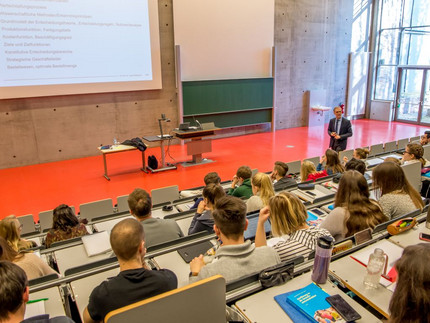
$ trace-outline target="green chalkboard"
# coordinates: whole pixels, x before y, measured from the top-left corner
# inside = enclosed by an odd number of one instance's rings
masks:
[[[254,79],[216,80],[206,81],[190,81],[182,82],[183,92],[183,109],[184,121],[188,121],[187,116],[199,116],[199,122],[214,121],[217,127],[226,127],[271,122],[271,110],[273,107],[273,78],[256,78]],[[228,118],[227,114],[232,114]]]

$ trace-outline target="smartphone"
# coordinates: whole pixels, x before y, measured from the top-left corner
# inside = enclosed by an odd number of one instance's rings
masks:
[[[333,295],[326,298],[326,301],[341,315],[343,319],[347,322],[355,321],[361,319],[361,317],[358,312],[357,312],[338,294],[334,295]]]
[[[419,239],[425,241],[430,242],[430,234],[425,234],[427,233],[420,232],[419,237]]]
[[[326,214],[324,212],[317,208],[316,208],[309,210],[319,216],[325,216]]]

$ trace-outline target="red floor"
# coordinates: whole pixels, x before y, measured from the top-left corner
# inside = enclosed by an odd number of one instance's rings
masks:
[[[203,185],[203,178],[206,172],[217,171],[223,180],[231,179],[239,165],[248,165],[261,171],[270,171],[275,160],[281,160],[287,162],[323,154],[328,145],[328,136],[324,127],[301,127],[277,131],[273,133],[263,133],[213,140],[213,151],[203,156],[217,162],[191,167],[178,166],[177,170],[148,174],[138,171],[141,162],[139,151],[108,155],[108,168],[112,181],[107,181],[103,176],[103,165],[102,156],[99,156],[14,168],[0,170],[1,185],[0,192],[2,199],[0,206],[0,219],[11,214],[18,215],[33,214],[37,221],[39,211],[52,209],[62,202],[77,207],[82,203],[110,197],[116,202],[116,196],[128,194],[137,186],[147,190],[177,184],[182,189]],[[428,128],[407,124],[367,120],[352,121],[354,136],[348,140],[348,148],[364,146],[410,137],[422,134]],[[170,147],[170,154],[177,161],[187,161],[186,146],[177,145]],[[160,158],[160,148],[151,148],[146,151]],[[174,161],[167,156],[168,163]]]

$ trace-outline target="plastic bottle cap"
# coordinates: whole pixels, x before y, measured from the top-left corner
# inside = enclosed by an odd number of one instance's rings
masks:
[[[379,248],[375,248],[374,253],[376,255],[381,256],[385,253],[384,252],[383,250]]]
[[[330,249],[333,247],[334,243],[334,238],[330,236],[325,236],[318,238],[317,245],[322,248],[325,249]]]

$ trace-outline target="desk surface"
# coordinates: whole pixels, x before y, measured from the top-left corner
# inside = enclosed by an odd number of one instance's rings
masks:
[[[87,254],[84,245],[80,244],[72,247],[62,249],[54,252],[55,259],[56,259],[60,274],[64,275],[64,273],[67,269],[94,262],[96,261],[105,259],[111,257],[112,251],[90,257],[89,258]]]
[[[389,238],[390,241],[398,245],[403,248],[420,243],[430,243],[419,239],[419,235],[421,232],[425,233],[430,234],[430,229],[425,228],[425,222],[423,222],[418,225],[416,230],[412,229]]]
[[[274,299],[274,296],[284,293],[302,288],[306,286],[312,282],[311,277],[311,272],[308,272],[289,281],[283,285],[274,287],[267,289],[236,302],[236,307],[240,309],[252,322],[257,322],[262,323],[266,322],[270,323],[283,322],[293,322]],[[362,319],[356,322],[381,322],[378,319],[356,302],[345,294],[333,284],[328,282],[320,286],[330,295],[339,294],[361,315]]]
[[[366,267],[362,265],[348,255],[340,259],[335,261],[330,264],[330,272],[348,288],[383,315],[388,318],[389,317],[388,313],[389,303],[393,293],[388,289],[381,285],[376,289],[366,289],[363,281],[366,274]]]
[[[137,150],[137,148],[133,146],[123,145],[112,145],[110,148],[106,149],[101,149],[101,147],[98,147],[98,149],[101,153],[106,154],[114,153],[119,152],[126,151]]]
[[[163,138],[159,137],[157,136],[159,135],[151,136],[147,136],[141,138],[146,141],[151,142],[163,141],[173,139],[173,136],[166,134],[162,135],[164,136]]]
[[[96,287],[107,278],[114,277],[119,274],[119,267],[103,272],[78,280],[76,280],[70,283],[77,305],[79,312],[82,318],[83,312],[87,305],[88,305],[89,297],[94,288]]]
[[[45,298],[49,298],[45,303],[45,313],[50,315],[51,318],[57,316],[65,316],[65,313],[61,295],[60,294],[58,287],[52,287],[47,289],[32,293],[30,293],[29,298],[31,300],[35,300]]]
[[[197,138],[207,136],[214,135],[215,131],[219,130],[222,128],[218,128],[214,128],[201,130],[185,130],[187,131],[179,130],[174,130],[172,131],[174,135],[178,138],[182,139],[186,139]]]
[[[190,269],[189,265],[184,261],[177,251],[172,252],[168,253],[153,258],[160,268],[164,268],[168,269],[172,271],[176,274],[178,281],[178,287],[182,287],[189,284],[189,275]]]

